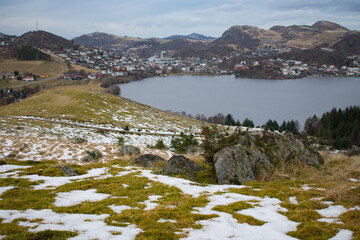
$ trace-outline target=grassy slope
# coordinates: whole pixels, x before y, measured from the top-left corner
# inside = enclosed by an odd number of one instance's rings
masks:
[[[18,69],[20,75],[24,74],[26,72],[33,73],[37,75],[44,74],[48,74],[50,78],[56,78],[60,77],[63,73],[67,71],[68,68],[64,62],[46,61],[28,61],[10,60],[7,60],[0,62],[0,72],[13,72]]]
[[[84,122],[92,122],[98,124],[111,124],[115,126],[122,127],[126,126],[153,130],[155,125],[164,127],[168,125],[178,126],[178,129],[173,129],[175,131],[187,130],[191,128],[196,129],[200,129],[203,123],[192,119],[173,115],[167,112],[163,111],[116,96],[100,92],[104,90],[96,84],[89,85],[73,86],[59,87],[55,89],[47,90],[34,95],[20,102],[0,108],[0,115],[23,116],[33,116],[47,118],[53,118],[66,119]],[[171,129],[162,129],[166,132]]]

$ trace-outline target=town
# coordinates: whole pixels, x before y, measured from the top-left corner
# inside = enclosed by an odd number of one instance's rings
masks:
[[[147,76],[167,76],[173,74],[206,74],[217,75],[238,73],[255,67],[261,67],[270,68],[278,72],[286,78],[296,77],[317,74],[315,75],[354,76],[358,76],[360,72],[360,55],[355,55],[346,57],[352,62],[351,66],[319,65],[321,66],[312,65],[299,61],[290,59],[270,58],[264,58],[264,54],[260,58],[266,60],[255,60],[258,58],[250,58],[250,60],[243,60],[233,66],[228,64],[233,58],[239,59],[245,53],[239,53],[233,54],[219,58],[212,58],[208,59],[189,57],[184,59],[180,57],[174,57],[174,51],[160,51],[149,58],[141,58],[134,52],[113,48],[109,50],[92,49],[58,52],[53,52],[72,64],[83,66],[92,69],[98,70],[100,74],[94,75],[82,76],[70,72],[63,77],[75,80],[88,77],[90,79],[101,78],[105,76],[121,77],[135,76],[143,74]],[[252,55],[258,55],[258,52],[253,52]],[[322,51],[328,51],[331,49],[326,49]]]
[[[158,51],[149,58],[141,58],[137,52],[117,47],[113,47],[109,49],[85,48],[83,47],[75,50],[52,51],[48,50],[49,53],[54,54],[64,59],[68,66],[70,71],[64,74],[63,78],[71,80],[94,79],[102,79],[106,77],[124,77],[130,81],[142,79],[155,76],[165,76],[179,74],[198,74],[215,75],[234,74],[239,77],[262,78],[260,77],[285,79],[290,78],[298,78],[305,77],[309,75],[324,76],[359,76],[360,72],[360,55],[347,56],[348,62],[352,63],[348,66],[322,65],[310,64],[297,60],[274,57],[274,49],[270,47],[249,51],[235,52],[226,56],[209,58],[210,59],[191,57],[183,58],[179,57],[175,57],[175,51]],[[20,76],[18,71],[8,73],[0,73],[1,79],[6,80],[16,79],[26,81],[33,81],[50,77],[45,73],[37,76],[31,73],[23,73]],[[98,74],[92,74],[85,71],[71,71],[73,64],[81,66],[98,71]],[[255,71],[260,71],[266,69],[265,74],[257,75]],[[322,51],[333,51],[329,48],[321,48]],[[269,70],[277,74],[275,75],[269,74]]]

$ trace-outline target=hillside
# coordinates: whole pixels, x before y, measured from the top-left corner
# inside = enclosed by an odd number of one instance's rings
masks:
[[[222,34],[222,36],[216,39],[195,33],[188,35],[175,35],[162,39],[143,39],[127,37],[120,37],[115,35],[97,32],[84,35],[73,39],[75,43],[89,46],[104,47],[117,46],[133,48],[139,52],[143,56],[150,56],[160,50],[172,50],[177,52],[176,56],[185,57],[211,57],[216,56],[221,57],[231,53],[232,51],[253,50],[267,46],[282,49],[297,49],[306,50],[321,46],[333,47],[337,43],[348,38],[356,36],[357,31],[351,31],[346,28],[334,23],[327,21],[319,21],[310,26],[303,25],[281,26],[274,26],[267,30],[261,29],[255,26],[232,26]],[[348,45],[344,41],[343,45]]]
[[[76,46],[75,45],[74,43],[64,38],[48,32],[44,31],[32,31],[24,34],[14,39],[13,43],[20,45],[26,45],[42,49],[56,50],[67,49],[72,49]]]
[[[204,123],[191,119],[177,116],[120,97],[102,93],[98,85],[92,85],[63,87],[38,93],[20,102],[0,108],[0,234],[2,238],[19,239],[177,239],[252,239],[263,239],[265,233],[275,239],[309,239],[315,235],[320,239],[358,239],[360,235],[360,197],[359,193],[360,181],[360,158],[322,152],[326,163],[320,168],[295,166],[277,171],[267,182],[259,181],[249,182],[243,185],[216,185],[213,181],[212,172],[198,153],[186,155],[205,168],[197,177],[198,183],[178,177],[155,174],[160,165],[154,169],[135,166],[130,163],[136,156],[120,156],[118,143],[132,144],[140,148],[141,154],[150,153],[161,156],[167,160],[174,155],[173,151],[149,148],[162,139],[166,145],[181,132],[198,134]],[[94,162],[85,162],[86,156],[94,152],[101,153],[101,158]],[[265,146],[271,152],[274,146]]]
[[[8,60],[4,60],[0,62],[0,71],[3,72],[9,72],[9,73],[13,72],[17,70],[21,75],[25,73],[32,73],[37,75],[44,74],[48,74],[50,78],[56,78],[60,77],[63,73],[68,71],[68,67],[67,66],[64,62],[48,61],[22,61],[14,59],[10,59]]]
[[[116,35],[98,32],[93,32],[95,33],[85,34],[74,38],[73,41],[78,44],[88,46],[105,47],[114,46],[112,45],[118,46],[129,47],[133,46],[136,42],[142,41],[142,39],[127,37],[121,37]]]
[[[353,55],[360,54],[360,33],[358,32],[352,32],[348,34],[344,37],[344,38],[335,44],[334,44],[333,48],[340,54],[345,55]]]
[[[166,112],[151,108],[147,106],[113,95],[102,93],[102,89],[96,85],[72,86],[45,91],[32,96],[20,102],[0,108],[0,115],[17,116],[28,116],[39,117],[45,119],[56,119],[70,121],[78,121],[91,124],[97,124],[105,126],[109,125],[122,130],[126,126],[135,131],[150,131],[171,132],[176,135],[182,131],[187,132],[191,128],[198,133],[203,123],[194,119],[179,117]]]
[[[17,37],[13,35],[8,35],[0,32],[0,40],[3,41],[11,40],[12,39]]]
[[[251,50],[268,45],[277,46],[281,46],[285,45],[291,48],[307,49],[322,45],[331,46],[346,36],[349,30],[335,23],[324,21],[319,21],[311,26],[299,25],[287,26],[289,27],[281,26],[274,26],[267,30],[252,26],[234,26],[225,31],[221,37],[214,41],[214,44],[219,45],[226,45],[231,46],[236,49],[246,50],[250,49]]]
[[[196,33],[191,33],[193,34],[185,35],[173,35],[163,39],[172,40],[183,39],[194,40],[207,41],[216,39],[216,38]]]

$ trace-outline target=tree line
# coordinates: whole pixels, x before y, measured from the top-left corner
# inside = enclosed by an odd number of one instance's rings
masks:
[[[20,60],[50,60],[50,55],[42,52],[42,51],[39,50],[30,46],[27,46],[23,45],[25,46],[21,46],[17,53],[17,59]]]
[[[27,97],[40,91],[40,87],[38,84],[34,86],[36,87],[28,87],[26,86],[24,87],[20,90],[14,90],[11,88],[0,89],[0,106],[2,106],[10,104],[23,99]]]
[[[253,120],[246,118],[241,123],[239,120],[235,120],[231,113],[226,115],[219,113],[213,116],[208,117],[202,114],[198,114],[194,115],[184,112],[173,112],[170,110],[167,111],[180,116],[184,116],[196,119],[202,121],[215,124],[220,124],[230,126],[239,126],[248,127],[252,128],[255,127]],[[290,132],[294,134],[298,134],[300,129],[299,123],[297,120],[283,121],[281,125],[278,124],[276,120],[269,119],[266,123],[261,126],[257,126],[258,128],[262,127],[266,129],[266,130],[284,132]]]
[[[343,149],[351,147],[353,145],[360,146],[360,106],[349,106],[345,110],[334,108],[329,112],[324,113],[320,119],[315,115],[307,119],[304,126],[304,130],[307,135],[318,137],[325,144],[331,145],[338,149]]]

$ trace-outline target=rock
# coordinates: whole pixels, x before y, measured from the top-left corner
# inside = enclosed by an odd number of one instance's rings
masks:
[[[14,153],[11,153],[5,157],[8,158],[12,159],[16,157],[16,154]]]
[[[135,159],[130,163],[136,165],[143,167],[147,167],[152,168],[154,167],[154,164],[164,162],[166,161],[160,157],[156,155],[150,154],[145,154]]]
[[[92,151],[88,151],[86,156],[85,157],[83,161],[86,162],[91,162],[89,161],[95,162],[99,161],[97,160],[99,159],[103,156],[102,155],[98,150],[90,150]]]
[[[156,172],[157,174],[172,175],[183,175],[187,176],[190,180],[196,181],[196,174],[203,169],[195,162],[187,158],[182,155],[173,155],[169,160],[165,165],[165,166]]]
[[[217,179],[219,184],[242,184],[248,181],[257,181],[262,173],[270,174],[277,168],[287,165],[305,164],[313,166],[320,166],[324,163],[322,157],[312,145],[305,141],[297,138],[293,134],[282,135],[272,132],[267,131],[265,132],[261,132],[251,135],[245,135],[241,136],[239,143],[236,145],[224,148],[215,154],[214,159],[214,165]]]
[[[65,176],[68,177],[74,176],[78,176],[80,174],[75,169],[69,166],[59,166],[58,168],[62,171],[66,172],[65,173]]]
[[[78,137],[74,137],[73,139],[74,143],[79,144],[80,144],[86,141],[85,139]]]
[[[131,155],[136,155],[140,154],[140,150],[136,147],[131,145],[125,145],[121,146],[121,147],[119,151],[119,153],[122,157],[124,155],[128,155],[133,156]]]

